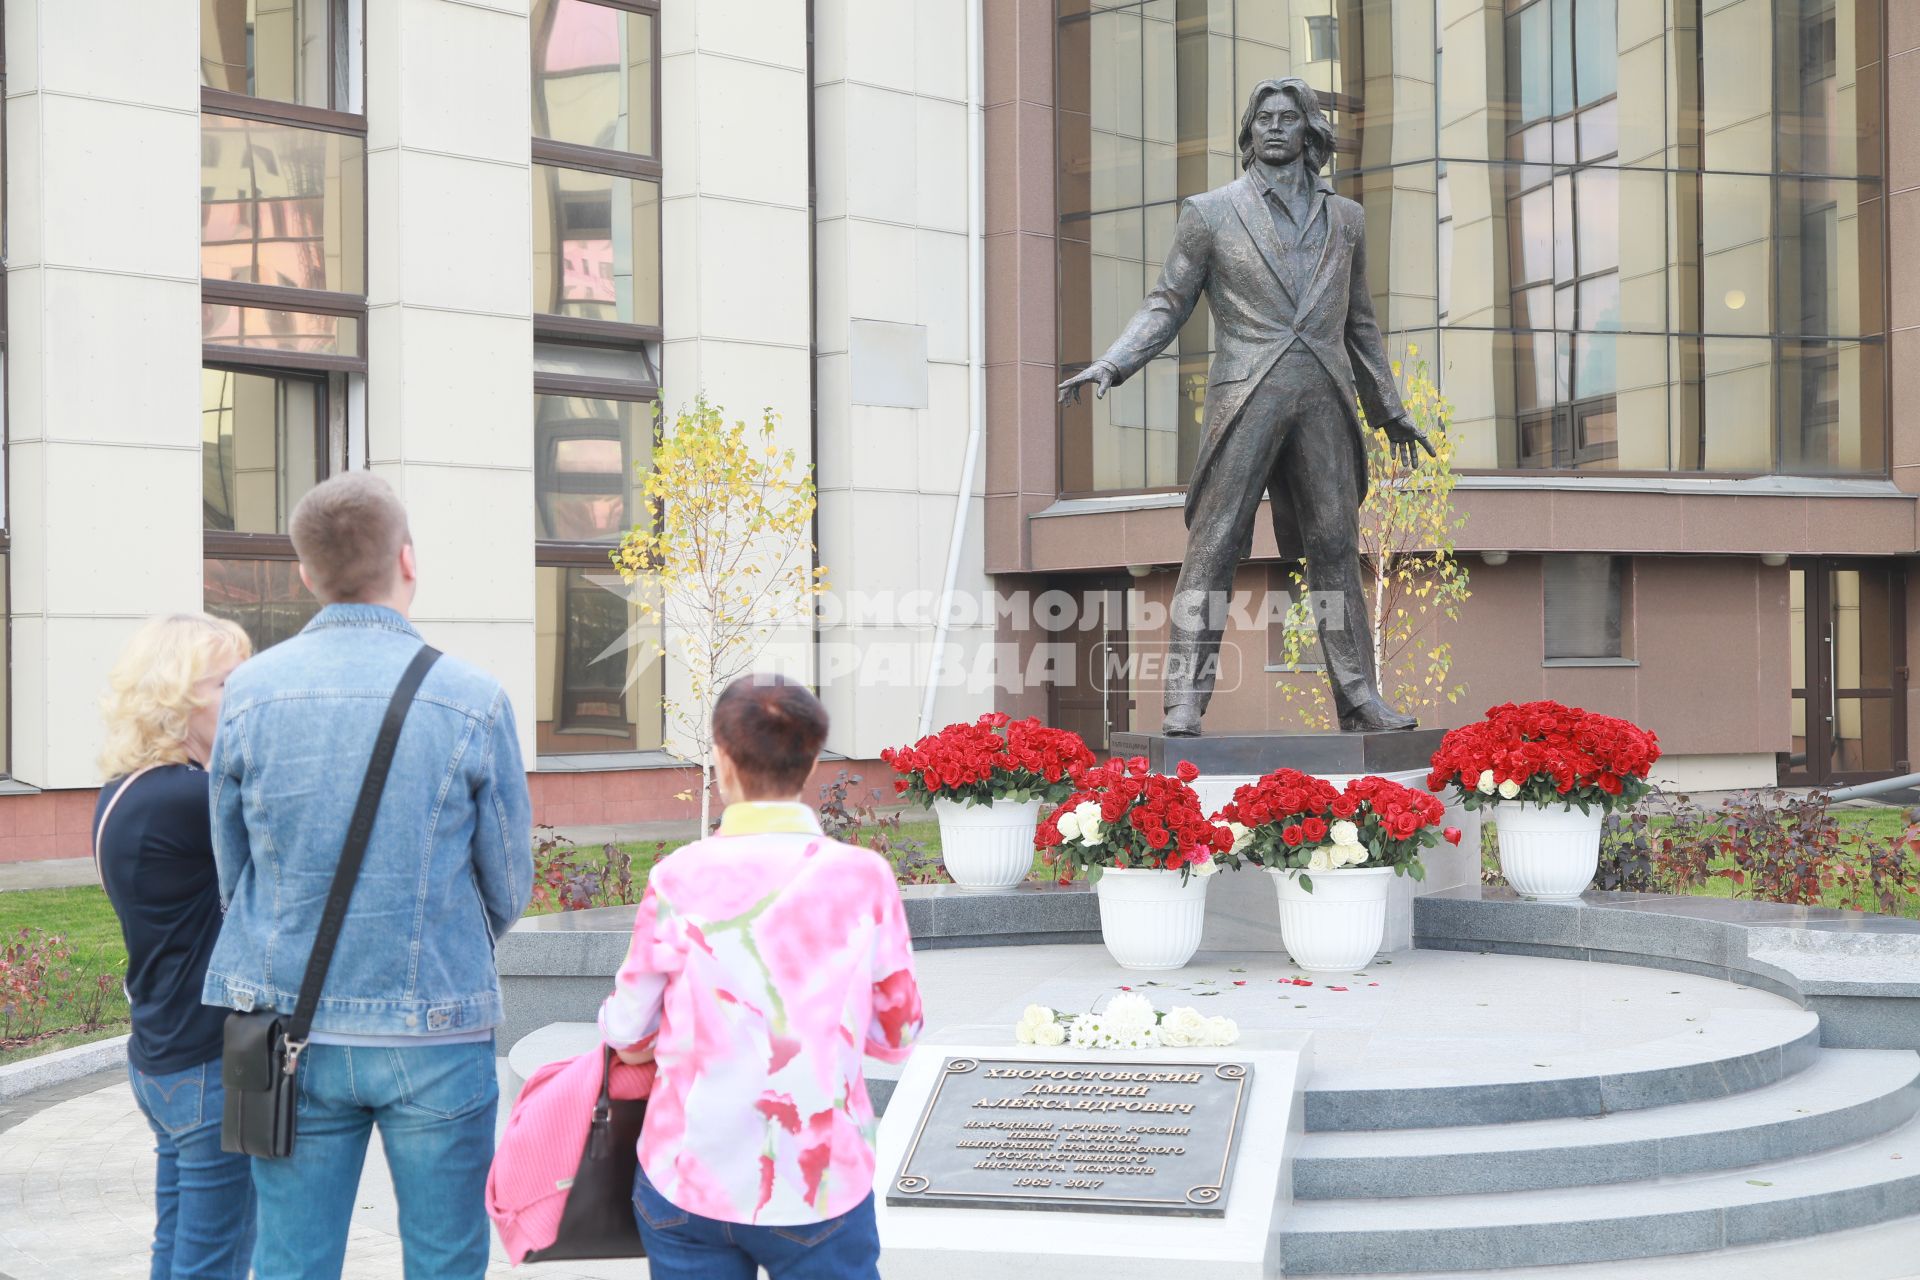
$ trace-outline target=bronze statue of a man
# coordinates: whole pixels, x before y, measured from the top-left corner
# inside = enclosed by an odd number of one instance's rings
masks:
[[[1434,449],[1405,413],[1372,308],[1365,271],[1363,210],[1320,175],[1333,150],[1334,134],[1311,86],[1291,78],[1263,81],[1253,89],[1238,136],[1243,174],[1236,181],[1185,201],[1158,284],[1105,355],[1059,387],[1062,404],[1075,400],[1089,382],[1100,396],[1142,368],[1174,338],[1206,292],[1214,319],[1215,346],[1205,399],[1204,432],[1185,500],[1188,541],[1173,601],[1163,733],[1194,737],[1213,689],[1221,631],[1234,574],[1249,551],[1262,493],[1270,493],[1273,527],[1283,560],[1305,559],[1332,694],[1343,731],[1411,729],[1416,723],[1380,700],[1358,550],[1358,511],[1367,491],[1366,442],[1355,400],[1409,463]]]

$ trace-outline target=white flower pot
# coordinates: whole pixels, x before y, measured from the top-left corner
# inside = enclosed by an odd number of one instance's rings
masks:
[[[1541,805],[1529,802],[1501,802],[1494,809],[1501,872],[1518,895],[1545,901],[1576,901],[1590,885],[1597,869],[1604,812],[1597,808],[1588,813],[1561,804]]]
[[[1352,867],[1334,870],[1305,872],[1312,886],[1310,891],[1300,885],[1298,870],[1268,868],[1277,889],[1282,940],[1295,965],[1310,973],[1329,972],[1352,974],[1368,965],[1379,951],[1384,937],[1388,888],[1395,874],[1393,867]]]
[[[1096,885],[1103,941],[1115,961],[1125,968],[1137,970],[1169,970],[1183,967],[1199,947],[1205,917],[1207,884],[1214,876],[1189,875],[1184,882],[1178,870],[1109,868],[1104,869]]]
[[[957,886],[967,890],[988,891],[1009,888],[1022,882],[1031,871],[1035,852],[1034,840],[1042,802],[1038,800],[1022,802],[998,801],[990,805],[968,805],[936,798],[932,804],[940,827],[943,865]]]

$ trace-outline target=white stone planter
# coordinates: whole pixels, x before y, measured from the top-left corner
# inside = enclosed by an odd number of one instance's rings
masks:
[[[1042,802],[1038,800],[1022,802],[999,801],[989,805],[966,805],[943,799],[934,799],[933,808],[940,827],[943,865],[957,886],[967,890],[986,891],[1009,888],[1022,882],[1031,871],[1035,852],[1034,839]]]
[[[1114,960],[1125,968],[1139,970],[1171,970],[1183,967],[1198,949],[1205,921],[1207,884],[1214,876],[1189,875],[1183,885],[1181,872],[1161,869],[1131,869],[1106,867],[1096,885],[1103,940]]]
[[[1329,871],[1305,872],[1312,885],[1311,892],[1299,884],[1299,870],[1268,868],[1278,892],[1281,938],[1295,965],[1310,973],[1355,973],[1371,962],[1381,947],[1385,931],[1388,890],[1396,873],[1392,867],[1352,867]]]
[[[1598,807],[1588,814],[1575,807],[1502,801],[1493,809],[1501,871],[1517,895],[1547,901],[1577,901],[1591,883],[1596,872],[1604,813]]]

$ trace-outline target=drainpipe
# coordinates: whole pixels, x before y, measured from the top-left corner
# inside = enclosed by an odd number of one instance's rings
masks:
[[[957,488],[948,557],[917,733],[922,736],[931,732],[939,674],[943,662],[971,500],[971,491],[985,424],[984,356],[984,191],[982,15],[982,0],[967,0],[966,25],[969,209],[968,241],[969,309],[968,372],[969,428]]]

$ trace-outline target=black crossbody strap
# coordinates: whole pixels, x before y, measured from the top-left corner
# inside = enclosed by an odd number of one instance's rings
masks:
[[[315,939],[293,1016],[286,1032],[287,1054],[284,1071],[292,1076],[307,1039],[365,853],[404,722],[425,675],[441,654],[430,646],[423,645],[405,670],[388,705],[363,781]]]

